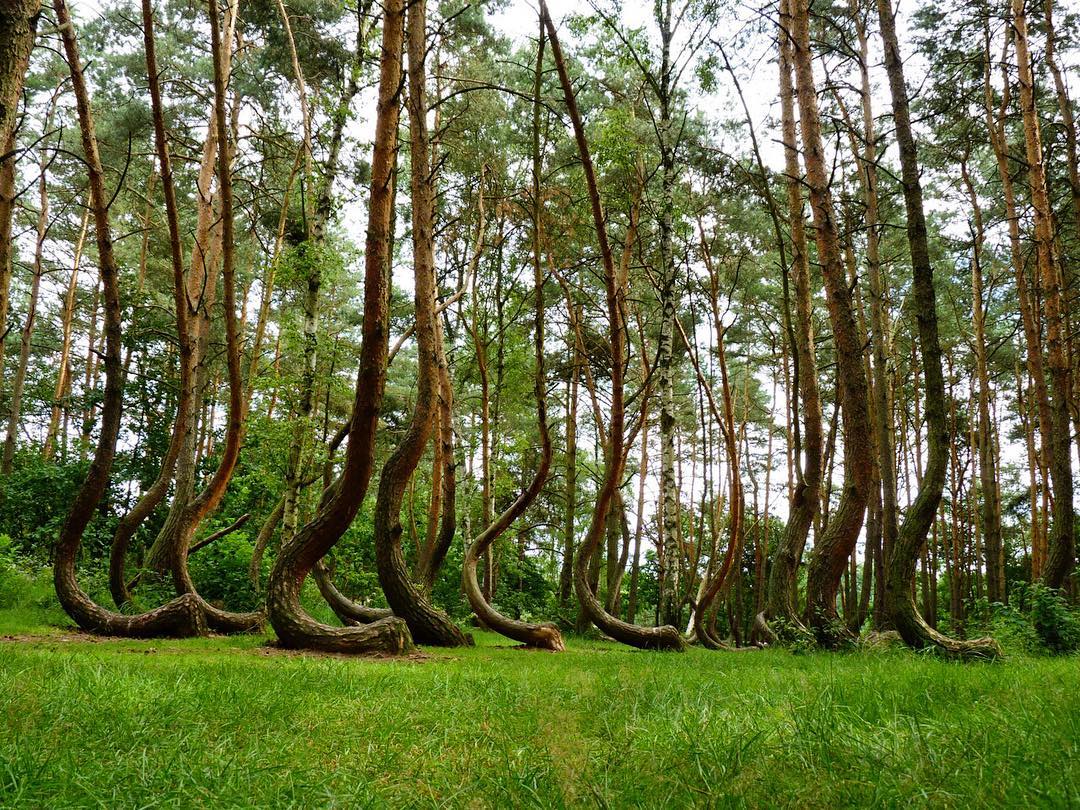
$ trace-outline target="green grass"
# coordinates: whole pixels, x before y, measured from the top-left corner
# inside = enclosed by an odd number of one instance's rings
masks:
[[[426,660],[370,660],[286,655],[266,650],[262,637],[149,642],[73,640],[54,631],[52,637],[0,644],[0,806],[98,807],[279,806],[796,806],[1067,806],[1080,804],[1080,659],[1023,657],[997,664],[961,665],[904,652],[792,655],[782,651],[672,654],[638,652],[607,643],[578,641],[561,655],[513,650],[497,637],[479,633],[475,650],[429,651]],[[0,627],[36,633],[41,621],[0,612]]]

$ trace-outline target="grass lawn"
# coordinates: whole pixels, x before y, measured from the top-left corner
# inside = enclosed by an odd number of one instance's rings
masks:
[[[43,626],[32,614],[0,613],[0,633],[48,633],[37,639],[0,640],[0,807],[301,806],[797,806],[1077,806],[1080,799],[1080,658],[1012,658],[1000,664],[961,665],[900,651],[797,655],[778,650],[747,653],[646,653],[606,643],[571,640],[566,654],[513,650],[499,637],[480,633],[475,650],[426,650],[422,660],[372,660],[282,654],[257,637],[145,642],[97,641]]]

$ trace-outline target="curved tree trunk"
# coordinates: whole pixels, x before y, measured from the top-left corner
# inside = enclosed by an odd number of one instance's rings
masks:
[[[345,533],[360,507],[372,476],[378,419],[385,388],[388,341],[388,310],[390,263],[390,229],[393,207],[393,181],[399,117],[404,0],[388,0],[384,6],[381,58],[365,252],[364,310],[360,364],[343,468],[337,484],[328,490],[313,519],[300,529],[278,555],[268,583],[267,604],[269,618],[282,646],[344,652],[406,652],[413,647],[407,624],[399,618],[387,618],[362,627],[338,628],[316,622],[303,608],[299,599],[304,581],[313,568]]]
[[[541,2],[541,15],[549,37],[565,100],[573,125],[577,145],[584,172],[603,265],[612,364],[610,421],[604,455],[605,468],[588,531],[579,548],[574,567],[574,587],[581,607],[596,626],[615,639],[631,646],[655,649],[685,650],[686,644],[679,630],[672,626],[645,628],[626,623],[607,613],[589,586],[588,568],[603,536],[607,517],[621,480],[624,461],[624,424],[625,420],[623,383],[626,330],[624,311],[625,290],[617,272],[606,230],[606,225],[596,178],[581,117],[555,28],[545,3]]]
[[[216,303],[218,269],[223,247],[220,200],[213,190],[220,141],[216,120],[216,103],[211,103],[196,184],[196,219],[190,265],[185,276],[188,338],[192,346],[191,373],[188,378],[187,404],[190,411],[185,417],[181,449],[175,466],[175,487],[166,519],[146,554],[145,568],[162,575],[171,574],[176,582],[183,578],[180,573],[186,564],[186,554],[196,527],[191,525],[191,506],[195,498],[198,456],[201,443],[198,434],[202,394],[207,384],[211,310]],[[225,42],[231,42],[238,6],[233,3],[226,18]],[[230,69],[232,48],[227,46],[224,53],[226,73]]]
[[[1062,588],[1075,565],[1073,482],[1071,460],[1072,435],[1069,408],[1072,381],[1067,342],[1067,317],[1062,271],[1055,255],[1053,213],[1048,191],[1028,39],[1025,0],[1012,0],[1017,61],[1019,73],[1020,105],[1024,127],[1026,157],[1034,223],[1037,266],[1042,285],[1041,289],[1046,320],[1046,349],[1051,391],[1051,428],[1054,438],[1050,450],[1050,476],[1053,488],[1053,519],[1050,532],[1044,580],[1051,588]]]
[[[439,376],[439,403],[435,420],[432,484],[426,540],[418,555],[416,567],[416,578],[426,598],[430,596],[439,572],[448,553],[457,530],[456,498],[457,484],[453,416],[453,392],[448,365],[444,364]],[[484,170],[482,166],[478,185],[477,220],[477,232],[468,269],[468,275],[457,292],[436,308],[436,323],[439,344],[443,346],[442,315],[453,301],[463,296],[470,287],[474,287],[479,263],[483,249],[486,224],[484,202]],[[478,351],[484,350],[475,322],[465,328],[471,333]],[[487,400],[486,388],[483,398],[485,429]],[[486,387],[486,368],[481,364],[481,373]],[[404,343],[404,335],[395,343],[395,349]],[[485,513],[490,505],[485,491]],[[487,438],[483,450],[486,459]]]
[[[836,599],[841,578],[861,530],[873,474],[873,464],[866,374],[863,365],[863,351],[844,267],[829,184],[813,72],[809,30],[809,0],[791,0],[791,30],[793,37],[793,57],[799,106],[807,184],[816,231],[816,239],[835,346],[844,442],[844,487],[838,507],[830,518],[828,526],[816,539],[808,570],[806,620],[821,642],[832,645],[848,632],[838,621]]]
[[[444,364],[440,372],[440,392],[437,412],[435,416],[437,429],[432,440],[438,449],[434,454],[433,464],[439,465],[438,474],[433,470],[432,487],[439,486],[438,496],[432,495],[433,502],[438,508],[429,513],[428,539],[419,555],[416,578],[425,596],[429,598],[434,585],[457,531],[456,497],[457,491],[456,464],[453,423],[453,389],[448,366]],[[438,339],[442,343],[443,335],[442,325],[440,320],[437,324]]]
[[[131,601],[125,574],[126,555],[131,539],[140,526],[163,500],[169,487],[188,431],[193,391],[191,383],[195,372],[193,361],[195,355],[188,319],[188,304],[185,292],[183,254],[175,189],[165,124],[156,53],[151,0],[142,0],[143,35],[157,156],[161,175],[169,234],[175,311],[178,338],[179,376],[177,411],[169,446],[163,459],[159,475],[127,515],[120,519],[113,539],[110,556],[109,581],[112,597],[118,608]]]
[[[393,617],[394,613],[390,609],[369,607],[354,601],[341,592],[333,582],[330,569],[321,561],[314,566],[313,577],[321,594],[333,611],[344,624],[370,624],[377,621]]]
[[[71,74],[88,174],[105,305],[105,357],[106,387],[101,414],[99,440],[86,478],[79,490],[62,527],[55,551],[54,582],[59,600],[66,611],[83,629],[100,634],[138,637],[168,635],[186,636],[206,634],[206,624],[199,600],[188,594],[150,612],[135,616],[123,616],[96,605],[77,584],[75,564],[83,534],[104,494],[113,462],[121,423],[123,385],[121,355],[121,321],[118,269],[114,253],[107,208],[108,201],[88,93],[83,76],[73,24],[64,0],[52,1]]]
[[[801,414],[803,424],[802,447],[803,457],[793,492],[784,536],[774,558],[769,580],[764,615],[766,621],[780,620],[795,627],[801,624],[796,603],[798,570],[802,553],[811,526],[819,510],[822,473],[823,429],[814,340],[809,262],[796,137],[795,100],[792,79],[792,51],[789,0],[781,0],[781,23],[778,30],[781,107],[789,222],[792,248],[792,273],[795,290],[795,358],[798,393],[797,414]]]
[[[10,304],[10,285],[13,256],[12,228],[16,190],[16,137],[17,115],[29,62],[35,39],[41,0],[16,0],[0,5],[0,379],[3,375],[5,339],[7,335]]]
[[[236,10],[226,16],[226,37],[222,36],[217,0],[208,0],[214,75],[214,123],[217,133],[217,160],[218,196],[220,201],[221,263],[229,396],[227,424],[220,462],[205,487],[185,508],[180,519],[175,540],[172,571],[174,585],[179,593],[198,594],[188,570],[187,559],[194,535],[202,521],[217,508],[224,496],[236,465],[243,440],[244,407],[235,283],[235,247],[232,180],[232,153],[226,109],[226,89],[231,61],[224,53],[232,48],[229,42]],[[220,632],[244,632],[257,629],[263,625],[264,614],[262,609],[244,613],[236,613],[219,609],[201,600],[210,627]]]
[[[927,427],[927,461],[916,498],[905,514],[895,546],[885,562],[885,590],[887,613],[905,641],[915,648],[935,647],[950,655],[965,657],[996,657],[1001,651],[991,638],[962,642],[946,637],[931,628],[921,616],[915,603],[912,584],[916,563],[935,517],[946,479],[950,440],[946,414],[946,401],[938,333],[933,273],[929,253],[916,146],[911,128],[907,91],[899,49],[891,0],[877,0],[879,17],[901,164],[908,237],[913,271],[913,293],[925,385],[925,412]]]
[[[404,492],[430,438],[445,361],[435,306],[436,293],[433,232],[434,194],[431,175],[425,86],[426,26],[426,3],[419,0],[409,7],[406,25],[406,43],[408,55],[408,105],[411,139],[410,154],[415,291],[415,313],[419,371],[415,405],[411,421],[402,439],[383,467],[373,516],[376,559],[379,580],[391,609],[406,621],[416,643],[461,647],[470,641],[448,616],[430,603],[412,581],[402,552],[400,513]]]
[[[474,611],[485,626],[528,646],[560,651],[565,648],[558,628],[553,624],[533,624],[511,619],[495,610],[485,597],[477,578],[477,564],[479,559],[519,516],[524,513],[540,493],[547,479],[551,464],[553,451],[547,419],[546,380],[544,366],[544,315],[543,276],[541,268],[541,228],[542,204],[540,196],[540,93],[545,39],[541,28],[539,39],[535,71],[532,144],[533,150],[533,257],[535,306],[534,313],[534,345],[535,359],[534,394],[537,410],[537,425],[541,442],[541,456],[532,480],[507,509],[485,528],[465,552],[462,576],[462,588]]]
[[[728,461],[729,491],[729,506],[728,543],[724,556],[714,571],[693,611],[693,632],[698,642],[710,649],[722,649],[726,646],[715,631],[715,617],[723,599],[717,599],[730,588],[732,577],[739,576],[737,561],[742,553],[744,538],[743,520],[745,508],[744,493],[741,479],[738,440],[734,419],[734,408],[725,350],[725,333],[720,306],[720,278],[707,243],[703,223],[698,219],[701,253],[709,274],[709,300],[716,340],[716,349],[721,376],[722,413],[717,409],[710,390],[705,386],[713,415],[721,429]],[[683,332],[683,338],[689,348],[687,336]]]

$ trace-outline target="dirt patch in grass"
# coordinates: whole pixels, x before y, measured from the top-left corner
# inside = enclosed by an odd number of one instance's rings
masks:
[[[0,643],[15,643],[38,644],[61,643],[100,643],[110,640],[106,638],[93,635],[76,630],[70,630],[65,632],[38,634],[18,634],[0,635]]]
[[[135,639],[101,636],[75,629],[69,629],[62,632],[13,634],[0,635],[0,644],[13,644],[39,646],[43,648],[73,644],[116,644],[116,651],[143,655],[164,654],[189,654],[197,650],[187,647],[170,645],[171,639]],[[374,653],[356,654],[287,649],[279,646],[276,641],[271,640],[255,647],[223,647],[211,650],[198,650],[218,654],[245,655],[263,657],[308,658],[333,658],[345,660],[378,660],[405,661],[418,663],[436,660],[436,656],[420,651],[415,651],[406,655],[395,655],[387,653]],[[164,646],[147,646],[147,642],[157,642]],[[213,635],[209,639],[226,637]]]
[[[249,652],[266,657],[276,656],[298,658],[323,658],[347,660],[382,660],[420,662],[428,662],[436,660],[436,656],[417,650],[405,655],[396,655],[389,653],[366,653],[362,654],[296,649],[290,649],[279,646],[276,641],[269,641],[251,650],[237,650],[237,652]]]

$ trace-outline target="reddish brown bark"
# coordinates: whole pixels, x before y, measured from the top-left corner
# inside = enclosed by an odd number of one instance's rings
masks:
[[[76,495],[61,530],[55,551],[54,582],[59,600],[66,611],[83,629],[102,634],[128,636],[194,635],[206,633],[205,620],[198,599],[188,594],[143,615],[126,616],[109,611],[95,604],[77,584],[75,564],[83,534],[104,494],[115,455],[122,414],[121,322],[118,269],[114,253],[107,206],[108,201],[89,97],[82,71],[74,28],[64,0],[52,0],[72,79],[90,188],[104,301],[105,364],[106,384],[101,414],[99,438],[87,476]]]
[[[299,600],[303,582],[314,567],[345,533],[360,507],[372,475],[377,424],[385,387],[388,343],[388,312],[393,179],[399,117],[404,8],[404,0],[390,0],[384,5],[382,43],[365,258],[364,311],[360,365],[343,469],[337,483],[328,491],[314,518],[302,527],[278,555],[268,584],[267,605],[269,617],[282,646],[348,652],[404,652],[413,647],[407,624],[399,618],[387,618],[362,627],[335,628],[315,621],[303,608]]]
[[[541,16],[549,37],[565,100],[572,123],[579,155],[584,173],[603,266],[611,358],[611,395],[610,416],[604,453],[604,472],[588,531],[578,550],[574,570],[574,584],[579,603],[592,622],[615,639],[631,646],[682,651],[686,645],[681,633],[673,626],[643,628],[623,622],[605,611],[589,584],[589,566],[603,536],[608,515],[620,484],[625,461],[624,450],[625,409],[624,396],[624,365],[626,334],[624,297],[625,289],[617,272],[608,236],[596,175],[572,84],[553,23],[543,0],[540,6]]]
[[[816,230],[815,234],[836,352],[838,385],[844,437],[844,485],[839,504],[830,517],[827,528],[817,537],[808,568],[806,620],[821,642],[834,644],[843,633],[838,622],[836,602],[840,581],[861,529],[873,475],[873,456],[866,375],[863,364],[863,348],[856,321],[851,292],[847,282],[830,190],[813,72],[809,28],[809,0],[791,0],[791,30],[793,38],[793,57],[799,106],[807,185]]]
[[[415,403],[411,421],[403,437],[384,465],[380,479],[373,519],[376,564],[380,582],[390,608],[407,622],[410,632],[417,643],[444,646],[461,646],[471,642],[446,614],[432,605],[413,582],[402,551],[400,512],[407,484],[418,465],[431,434],[442,377],[446,364],[436,313],[433,220],[435,198],[430,163],[430,143],[427,126],[426,81],[426,0],[416,0],[408,9],[405,38],[408,56],[408,108],[409,116],[415,319],[419,369]]]

